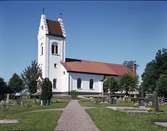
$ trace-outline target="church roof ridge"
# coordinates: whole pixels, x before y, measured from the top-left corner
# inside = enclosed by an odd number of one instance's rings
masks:
[[[78,59],[66,58],[66,62],[64,62],[62,63],[67,70],[67,71],[71,72],[88,73],[95,74],[112,75],[120,76],[130,72],[130,71],[125,65],[121,64],[116,64],[100,62],[87,60]]]
[[[67,61],[71,60],[76,61],[80,61],[91,62],[98,63],[109,64],[121,66],[126,66],[123,64],[119,64],[106,62],[103,61],[93,60],[80,59],[70,58],[65,58],[69,60]]]

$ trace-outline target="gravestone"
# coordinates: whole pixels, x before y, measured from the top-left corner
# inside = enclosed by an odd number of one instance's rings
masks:
[[[144,97],[143,88],[141,90],[141,97],[139,99],[139,108],[141,109],[145,109]]]
[[[9,94],[7,94],[6,103],[7,104],[9,104]]]

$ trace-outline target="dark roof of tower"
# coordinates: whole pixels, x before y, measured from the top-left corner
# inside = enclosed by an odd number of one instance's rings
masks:
[[[56,36],[61,37],[63,37],[64,38],[62,29],[61,25],[59,21],[55,21],[47,19],[46,20],[48,28],[48,35]]]

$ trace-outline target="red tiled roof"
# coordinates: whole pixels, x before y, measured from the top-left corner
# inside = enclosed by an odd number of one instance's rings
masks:
[[[125,74],[129,72],[128,68],[125,65],[121,64],[116,64],[106,63],[91,61],[83,60],[67,59],[66,62],[63,63],[64,67],[66,68],[68,72],[72,72],[87,73],[98,74],[109,75],[113,75],[120,76]]]
[[[60,21],[55,21],[46,19],[48,27],[48,35],[52,35],[61,37],[65,37],[63,35],[63,30],[62,32],[61,26],[59,22]]]

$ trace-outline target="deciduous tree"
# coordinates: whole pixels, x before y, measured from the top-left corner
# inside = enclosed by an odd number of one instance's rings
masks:
[[[137,89],[138,82],[138,78],[133,76],[129,74],[126,74],[121,77],[119,85],[120,85],[121,89],[125,91],[127,96],[128,94],[129,96],[129,91],[135,91],[135,89]]]
[[[142,76],[142,81],[143,79],[142,85],[143,89],[145,92],[146,93],[148,92],[153,93],[154,91],[158,91],[159,95],[163,96],[167,96],[165,95],[166,90],[164,90],[164,88],[161,83],[165,83],[161,81],[164,81],[165,77],[165,76],[161,77],[163,76],[161,75],[167,75],[167,49],[160,49],[162,50],[158,50],[155,57],[152,61],[147,64],[144,72]],[[163,91],[163,92],[162,94],[161,87]]]
[[[167,75],[161,75],[157,83],[158,92],[159,96],[163,96],[167,98]]]
[[[31,65],[27,66],[27,68],[23,71],[22,75],[21,75],[25,85],[28,89],[31,94],[35,93],[37,90],[37,81],[39,77],[40,75],[41,77],[41,70],[39,66],[36,61],[32,61]]]
[[[3,78],[0,77],[0,100],[3,100],[5,98],[5,94],[7,91],[7,85]]]
[[[20,92],[23,88],[24,90],[23,82],[19,75],[18,76],[15,72],[10,79],[8,85],[12,93]]]
[[[119,80],[117,80],[113,77],[111,77],[107,79],[104,83],[104,89],[105,87],[108,91],[109,88],[111,94],[112,93],[113,93],[119,90],[118,81]]]

